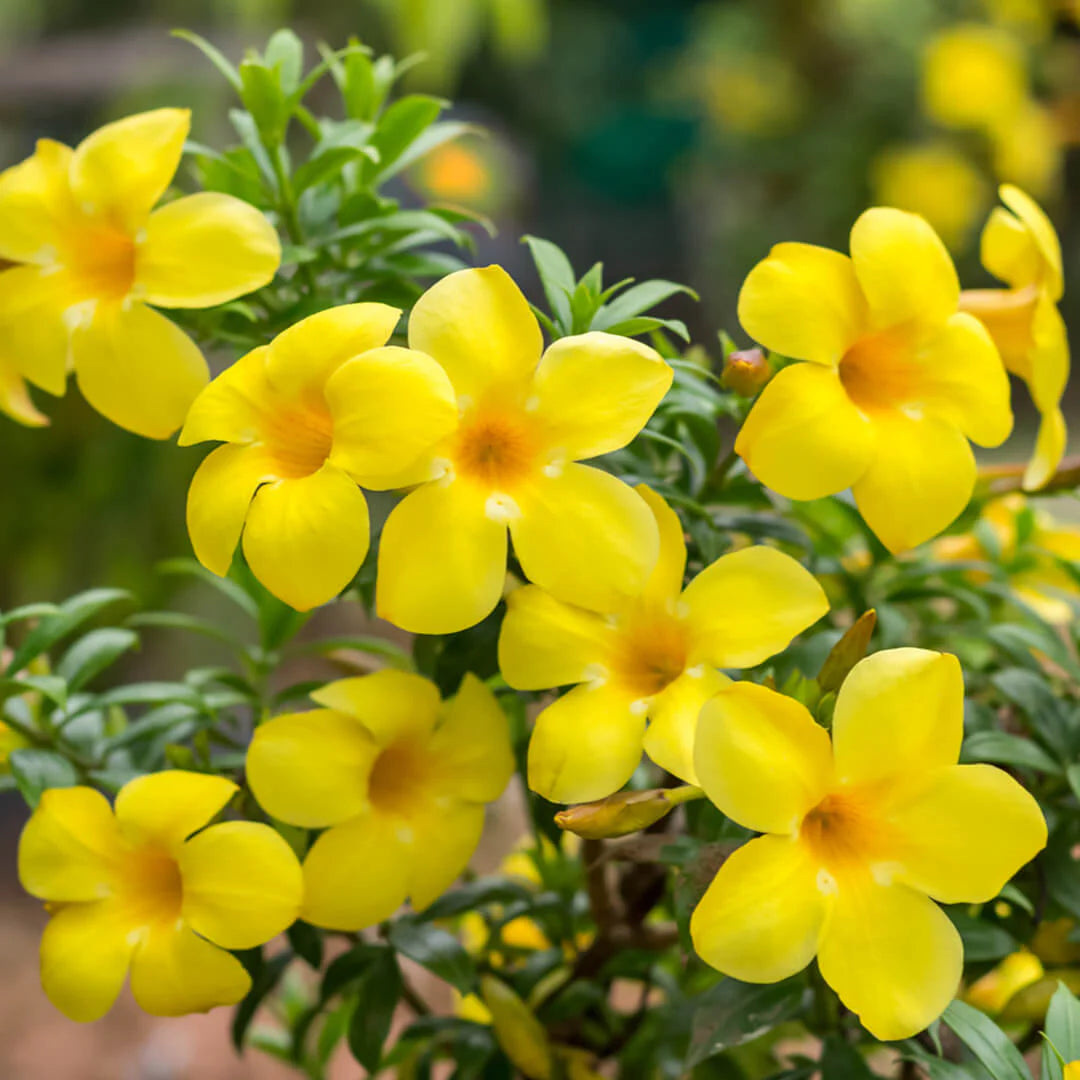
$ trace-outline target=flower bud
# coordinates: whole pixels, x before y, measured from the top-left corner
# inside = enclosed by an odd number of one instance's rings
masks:
[[[480,979],[482,1001],[490,1012],[492,1025],[497,1042],[514,1066],[530,1080],[551,1080],[554,1069],[552,1050],[545,1030],[523,1000],[507,984],[488,974]]]
[[[672,789],[655,789],[644,791],[623,791],[596,802],[569,807],[555,815],[555,822],[561,828],[586,839],[614,838],[640,831],[664,817],[678,804],[700,796],[700,790],[691,786]]]
[[[726,357],[721,376],[722,384],[728,389],[744,397],[753,397],[764,387],[771,377],[772,369],[762,350],[756,347],[732,352]]]

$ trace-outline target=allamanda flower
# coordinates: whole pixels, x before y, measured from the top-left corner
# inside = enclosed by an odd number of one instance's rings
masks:
[[[398,475],[457,424],[453,387],[441,367],[422,353],[386,344],[399,318],[399,309],[376,303],[361,303],[329,309],[298,322],[267,345],[253,350],[211,382],[193,404],[179,440],[182,445],[213,439],[226,442],[207,457],[192,479],[186,516],[194,550],[201,563],[216,574],[225,575],[242,534],[243,550],[253,573],[272,593],[299,610],[306,610],[330,600],[348,584],[362,564],[370,542],[367,504],[358,484],[378,491],[398,486]]]
[[[655,515],[661,538],[659,560],[644,590],[601,615],[560,600],[534,585],[511,592],[499,640],[499,663],[505,680],[516,689],[537,690],[580,684],[539,713],[528,751],[529,786],[547,799],[560,802],[584,802],[606,797],[624,785],[639,764],[643,748],[653,761],[682,779],[694,784],[693,743],[699,709],[727,680],[717,669],[753,666],[776,654],[829,609],[824,592],[813,576],[790,557],[767,546],[755,546],[721,556],[683,588],[686,552],[680,520],[663,499],[643,485],[636,488]]]
[[[541,330],[522,293],[499,266],[451,273],[417,300],[409,321],[409,343],[440,362],[453,384],[461,417],[455,430],[402,481],[421,484],[392,511],[381,536],[376,597],[378,614],[404,629],[424,633],[453,633],[478,622],[494,609],[504,589],[508,528],[523,572],[531,581],[586,607],[604,611],[640,589],[657,559],[657,527],[647,505],[625,483],[604,471],[577,463],[624,447],[640,431],[670,386],[673,371],[653,349],[627,338],[596,332],[558,339],[542,354]]]
[[[257,728],[247,755],[247,777],[258,802],[273,816],[296,826],[324,829],[303,860],[305,895],[303,919],[330,929],[357,930],[388,918],[408,897],[418,910],[433,902],[465,868],[480,839],[486,804],[501,795],[514,769],[507,722],[492,692],[470,673],[454,698],[444,705],[434,684],[418,675],[387,669],[370,675],[332,682],[311,696],[325,708],[277,717]]]
[[[107,124],[72,149],[51,140],[40,140],[33,156],[0,174],[0,258],[21,264],[0,274],[0,407],[22,422],[44,423],[26,396],[23,378],[52,394],[63,395],[69,370],[73,368],[81,391],[92,406],[116,424],[145,437],[166,438],[181,426],[190,404],[210,376],[196,343],[154,307],[195,308],[215,306],[270,282],[281,260],[277,232],[259,211],[235,197],[209,192],[186,196],[153,211],[176,172],[191,120],[188,109],[159,109]]]
[[[916,546],[941,531],[964,510],[975,484],[975,463],[968,438],[986,447],[1001,444],[1012,429],[1008,381],[992,341],[979,320],[958,311],[959,283],[948,253],[928,223],[911,213],[876,207],[862,214],[851,231],[851,257],[820,247],[797,243],[780,243],[748,275],[739,296],[739,318],[748,333],[768,348],[803,361],[782,369],[763,390],[737,437],[736,450],[763,483],[791,499],[815,499],[851,488],[860,513],[885,546],[894,553]]]
[[[1035,449],[1022,482],[1027,490],[1037,490],[1051,478],[1065,451],[1067,430],[1060,404],[1069,375],[1070,359],[1065,325],[1057,306],[1063,292],[1063,270],[1060,244],[1052,224],[1034,200],[1015,186],[1003,185],[998,193],[1008,209],[994,208],[981,236],[981,256],[984,268],[1010,286],[1005,289],[964,290],[960,297],[960,308],[978,317],[991,334],[1007,369],[1024,380],[1042,417]]]
[[[22,832],[18,854],[19,877],[26,891],[48,902],[51,917],[41,941],[41,976],[44,990],[55,1006],[72,1020],[89,1021],[103,1016],[115,1001],[129,972],[135,1001],[153,1015],[173,1016],[238,1002],[252,985],[244,966],[225,949],[248,949],[265,943],[288,927],[299,914],[302,888],[301,868],[287,843],[268,825],[234,820],[205,827],[239,789],[223,777],[170,770],[134,779],[119,791],[114,812],[99,791],[86,787],[48,789]]]
[[[886,1041],[911,1036],[933,1022],[959,989],[963,960],[960,934],[934,901],[948,904],[988,902],[1046,843],[1047,827],[1036,801],[1004,771],[986,764],[957,765],[963,731],[963,680],[955,656],[906,647],[877,653],[859,662],[841,686],[835,706],[832,742],[803,705],[762,686],[734,682],[702,709],[695,750],[698,779],[712,803],[739,824],[762,833],[727,859],[691,917],[691,934],[697,953],[725,974],[748,982],[775,982],[802,970],[816,956],[822,976],[874,1036]]]

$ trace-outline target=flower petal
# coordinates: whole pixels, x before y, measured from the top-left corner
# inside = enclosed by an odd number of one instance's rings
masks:
[[[34,155],[0,173],[0,258],[21,263],[54,264],[75,210],[69,184],[69,170],[72,154],[70,148],[51,139],[38,140]]]
[[[302,901],[303,881],[300,865],[288,843],[268,825],[247,821],[229,821],[204,830],[182,845],[178,860],[183,887],[182,916],[199,935],[228,949],[247,949],[263,944],[285,930],[298,917]]]
[[[700,711],[693,759],[698,780],[706,795],[722,812],[745,827],[761,832],[791,833],[808,810],[817,804],[827,791],[833,775],[829,736],[813,719],[803,704],[765,687],[737,681],[721,689]]]
[[[681,596],[680,610],[685,609],[691,636],[690,664],[707,663],[720,668],[752,667],[784,650],[794,637],[820,619],[830,609],[826,595],[817,580],[793,558],[771,547],[757,545],[721,556],[692,580]]]
[[[190,126],[190,109],[163,108],[138,114],[104,125],[81,142],[75,150],[70,163],[71,188],[76,202],[85,213],[107,218],[131,233],[142,227],[152,208],[165,192],[177,170]]]
[[[917,546],[937,535],[957,518],[967,505],[974,488],[976,467],[970,444],[955,426],[927,416],[916,420],[897,410],[875,412],[873,421],[879,448],[875,460],[852,488],[857,506],[865,521],[889,551],[896,554]]]
[[[412,905],[417,911],[426,908],[447,890],[466,868],[480,841],[485,818],[484,806],[461,803],[430,812],[414,822],[415,838],[415,850],[420,857],[414,857],[409,868],[408,892]]]
[[[923,773],[936,767],[956,765],[963,733],[963,674],[955,655],[914,648],[898,648],[875,653],[856,664],[841,685],[833,714],[833,742],[837,775],[842,782],[870,783],[896,776]]]
[[[0,358],[0,412],[19,423],[29,427],[43,427],[49,424],[49,418],[37,409],[26,384],[11,364]]]
[[[51,917],[42,937],[40,951],[41,983],[51,1003],[69,1019],[81,1022],[97,1020],[108,1012],[120,993],[127,975],[133,949],[128,940],[129,928],[119,916],[116,907],[109,899],[91,903],[78,903],[64,906]]]
[[[498,649],[500,671],[509,685],[519,690],[538,690],[585,682],[590,670],[602,665],[613,646],[613,631],[603,616],[561,601],[537,586],[525,586],[512,591],[507,598],[507,612],[501,624]]]
[[[1063,264],[1060,242],[1053,225],[1041,207],[1029,196],[1015,185],[1005,184],[999,188],[999,196],[1023,227],[1038,256],[1039,264],[1039,277],[1017,278],[997,271],[1006,267],[992,265],[994,252],[983,248],[983,263],[989,271],[1014,287],[1021,287],[1036,281],[1045,288],[1051,300],[1058,301],[1063,293]],[[1014,274],[1018,268],[1013,264],[1011,268]],[[993,247],[992,238],[988,247]],[[990,254],[990,263],[985,257]],[[987,231],[991,228],[988,222]]]
[[[454,430],[459,419],[453,387],[443,369],[429,357],[414,350],[387,346],[370,350],[340,365],[326,381],[325,397],[333,419],[333,449],[329,460],[365,487],[378,491],[394,485],[399,474]]]
[[[1041,281],[1046,264],[1032,234],[1016,216],[1001,207],[995,207],[990,213],[981,235],[980,246],[981,261],[986,270],[1000,280],[1005,282],[1013,289],[1020,290]]]
[[[259,804],[273,817],[290,824],[310,828],[322,828],[343,822],[357,815],[366,806],[368,778],[379,749],[374,740],[355,718],[327,708],[280,715],[256,727],[246,758],[247,779]]]
[[[626,693],[606,685],[583,685],[572,690],[547,707],[537,716],[528,751],[528,784],[533,791],[552,802],[569,803],[586,802],[606,797],[621,788],[629,779],[641,760],[645,721],[644,712],[632,708],[633,703]]]
[[[319,836],[303,863],[305,898],[302,917],[314,925],[330,929],[356,931],[391,917],[405,901],[414,854],[399,834],[397,821],[369,812],[344,824],[333,826]],[[418,858],[426,858],[428,853],[422,852]]]
[[[1002,770],[986,764],[948,766],[931,773],[924,784],[907,794],[901,804],[890,807],[887,821],[896,834],[897,879],[943,903],[982,903],[994,899],[1008,880],[1046,845],[1047,825],[1036,801],[1018,782]]]
[[[873,1036],[883,1041],[907,1038],[924,1029],[940,1015],[958,990],[963,965],[962,946],[958,932],[945,914],[929,898],[901,885],[878,886],[868,876],[842,882],[819,943],[818,962],[823,977]]]
[[[873,455],[874,431],[868,419],[850,400],[835,370],[803,362],[784,368],[771,380],[753,406],[738,435],[735,448],[750,470],[766,485],[781,494],[793,499],[813,499],[840,492],[854,484],[869,466]]]
[[[644,484],[639,484],[634,489],[648,504],[656,520],[660,537],[660,551],[658,559],[645,588],[645,594],[650,599],[661,603],[678,598],[682,591],[687,554],[682,522],[664,499]]]
[[[173,308],[203,308],[221,304],[266,285],[276,273],[282,254],[276,230],[259,210],[236,197],[214,192],[202,192],[173,201],[150,215],[136,250],[134,289],[147,303]]]
[[[1044,292],[1039,297],[1034,309],[1032,323],[1033,350],[1030,360],[1030,376],[1027,380],[1030,392],[1039,410],[1044,413],[1058,407],[1069,376],[1069,348],[1065,324],[1057,307]]]
[[[29,266],[18,266],[0,273],[0,339],[5,357],[23,377],[51,394],[62,395],[66,389],[70,343],[70,333],[64,321],[64,310],[68,300],[63,290],[63,277]]]
[[[91,406],[115,424],[147,438],[165,439],[183,424],[190,406],[209,379],[209,369],[198,347],[181,329],[164,316],[139,303],[126,308],[115,305],[98,308],[90,322],[73,332],[72,355],[80,390]]]
[[[228,952],[199,937],[184,924],[158,923],[151,927],[134,954],[131,967],[131,989],[136,1002],[145,1011],[155,1016],[177,1016],[197,1012],[205,1012],[217,1006],[235,1004],[246,995],[251,986],[251,979],[239,961]]]
[[[783,243],[773,247],[768,257],[753,268],[743,284],[738,299],[738,318],[747,334],[765,347],[786,356],[834,367],[863,331],[867,317],[866,304],[849,257],[833,250],[801,243]]]
[[[179,445],[185,446],[208,440],[249,443],[260,438],[260,418],[274,410],[279,397],[266,379],[267,347],[259,347],[244,355],[205,386],[192,403],[178,440]]]
[[[1064,455],[1067,442],[1067,431],[1064,416],[1060,409],[1056,408],[1044,414],[1040,423],[1034,452],[1025,471],[1023,479],[1023,487],[1025,491],[1037,491],[1053,477]]]
[[[414,673],[388,668],[367,675],[333,681],[312,694],[313,700],[326,707],[355,718],[364,726],[381,748],[403,737],[430,735],[437,722],[441,706],[439,691],[432,681]]]
[[[516,555],[527,578],[560,598],[597,611],[616,611],[627,599],[640,594],[659,557],[659,534],[655,518],[645,501],[621,480],[599,469],[571,463],[556,476],[541,476],[516,496],[521,513],[508,521]]]
[[[931,226],[918,215],[892,208],[878,208],[865,211],[852,228],[850,245],[855,274],[869,305],[871,323],[878,329],[906,323],[931,326],[942,324],[956,311],[960,292],[957,274],[947,250]]]
[[[673,371],[654,349],[631,339],[598,331],[558,339],[545,351],[536,370],[534,385],[536,418],[543,427],[545,441],[565,459],[582,461],[626,446],[646,424],[672,383]]]
[[[265,484],[257,491],[249,509],[243,535],[243,550],[253,573],[270,592],[299,611],[305,611],[331,600],[348,586],[364,561],[369,545],[369,517],[365,497],[353,480],[340,470],[326,463],[312,475]]]
[[[478,623],[495,608],[502,593],[506,575],[507,540],[505,524],[487,518],[483,493],[462,482],[435,482],[426,484],[406,496],[391,513],[384,526],[379,547],[376,604],[378,614],[400,628],[416,633],[440,634],[456,632]]]
[[[648,712],[649,725],[644,736],[644,749],[649,758],[662,768],[688,783],[697,785],[698,781],[694,767],[694,745],[700,712],[705,703],[727,684],[727,678],[710,667],[702,667],[685,672],[650,701]]]
[[[814,958],[826,912],[825,898],[817,888],[817,868],[797,841],[790,837],[766,836],[751,840],[727,858],[691,916],[690,931],[695,951],[709,964],[732,978],[759,983],[779,981],[802,970]]]
[[[193,833],[204,826],[220,812],[238,790],[237,785],[223,777],[179,770],[168,770],[139,777],[125,784],[117,796],[115,804],[116,817],[127,836],[140,842],[155,841],[174,851]]]
[[[492,384],[523,383],[534,370],[540,358],[543,343],[539,325],[520,289],[500,266],[493,265],[485,268],[466,269],[450,274],[428,289],[415,304],[409,319],[409,345],[435,358],[446,371],[457,393],[474,399]]]
[[[18,850],[18,876],[24,890],[41,899],[62,902],[96,901],[110,892],[114,864],[123,854],[123,841],[112,811],[105,797],[91,787],[79,787],[47,789],[21,833]]]

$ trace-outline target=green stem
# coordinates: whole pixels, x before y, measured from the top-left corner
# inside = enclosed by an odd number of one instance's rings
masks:
[[[303,246],[305,242],[303,229],[300,223],[295,196],[284,160],[281,145],[277,145],[272,149],[270,156],[279,193],[279,207],[290,241],[297,246]],[[311,265],[306,262],[301,262],[298,267],[298,271],[309,293],[315,294],[316,284]]]

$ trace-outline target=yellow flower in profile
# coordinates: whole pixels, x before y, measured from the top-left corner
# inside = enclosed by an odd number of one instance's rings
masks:
[[[300,827],[324,829],[304,860],[305,898],[302,917],[317,926],[355,931],[390,917],[409,898],[416,910],[426,907],[445,891],[464,869],[479,842],[487,804],[500,796],[514,769],[507,722],[491,690],[469,673],[454,698],[444,705],[434,684],[419,675],[388,669],[331,683],[311,696],[324,708],[280,716],[257,727],[247,754],[247,776],[253,792],[266,811],[278,819]]]
[[[51,1002],[70,1019],[87,1022],[103,1016],[115,1001],[129,972],[134,999],[148,1014],[174,1016],[239,1002],[252,983],[242,964],[225,950],[260,946],[287,928],[299,914],[302,889],[301,868],[286,841],[268,825],[234,820],[206,827],[238,789],[231,781],[215,776],[170,770],[131,780],[117,795],[114,812],[101,794],[88,787],[48,789],[22,832],[18,854],[18,875],[25,890],[48,903],[51,916],[41,942],[41,982]]]
[[[765,387],[739,433],[735,449],[761,482],[788,498],[809,500],[851,489],[863,518],[889,551],[898,553],[931,538],[953,521],[967,505],[975,483],[975,461],[968,439],[984,446],[998,446],[1012,428],[1008,381],[993,343],[978,319],[957,311],[960,292],[955,269],[940,239],[922,218],[893,208],[874,208],[861,215],[851,231],[851,256],[801,243],[780,243],[748,275],[739,297],[739,318],[747,333],[768,348],[803,361],[784,368]]]
[[[717,669],[755,666],[784,649],[793,637],[821,618],[829,608],[824,592],[812,575],[790,557],[762,544],[721,556],[683,588],[686,552],[680,520],[663,499],[643,485],[636,489],[650,506],[661,532],[660,558],[643,592],[602,615],[562,601],[534,585],[511,592],[499,640],[499,662],[504,679],[517,690],[541,690],[579,683],[538,715],[528,752],[528,785],[543,797],[556,802],[584,802],[604,798],[624,786],[640,762],[643,749],[656,764],[691,784],[696,782],[693,760],[694,733],[700,707],[728,680]]]
[[[623,448],[640,432],[671,384],[673,371],[653,349],[625,337],[596,332],[561,338],[542,353],[541,329],[524,296],[500,266],[458,271],[439,281],[418,300],[409,319],[409,343],[443,365],[456,392],[460,419],[457,429],[400,481],[420,484],[391,512],[381,536],[376,597],[377,613],[405,630],[431,634],[456,632],[476,623],[493,611],[504,589],[509,530],[520,567],[531,581],[591,609],[606,610],[639,591],[656,561],[659,541],[655,522],[645,501],[614,475],[578,462]]]
[[[1044,968],[1038,957],[1026,949],[1022,949],[1007,956],[992,969],[973,983],[962,996],[968,1003],[991,1015],[996,1015],[1002,1012],[1017,993],[1039,981],[1044,976]]]
[[[398,486],[398,475],[457,424],[453,387],[438,364],[419,352],[385,345],[400,316],[399,310],[376,302],[336,307],[301,320],[265,346],[253,350],[211,382],[194,401],[180,437],[181,446],[212,439],[226,442],[207,457],[193,478],[188,497],[187,524],[196,556],[212,573],[226,575],[240,537],[251,571],[273,594],[301,611],[328,601],[347,586],[361,566],[370,544],[367,502],[358,485],[379,491]]]
[[[909,1038],[937,1018],[958,990],[963,967],[962,943],[955,926],[934,901],[947,904],[988,902],[1046,844],[1047,826],[1036,801],[1007,772],[986,764],[957,765],[963,733],[963,676],[955,656],[906,647],[877,653],[859,662],[841,686],[835,708],[831,739],[801,704],[762,686],[733,682],[702,709],[695,751],[697,774],[708,797],[727,817],[764,835],[742,846],[724,863],[690,919],[693,945],[705,961],[731,977],[760,984],[777,981],[802,970],[816,956],[822,977],[877,1039]]]
[[[994,208],[982,233],[981,256],[984,267],[1009,288],[966,290],[960,296],[961,309],[978,317],[994,339],[1006,368],[1025,382],[1042,418],[1036,443],[1023,483],[1025,490],[1037,490],[1051,478],[1064,454],[1068,432],[1060,405],[1069,374],[1070,358],[1065,324],[1056,305],[1063,293],[1063,266],[1059,240],[1051,222],[1032,199],[1013,185],[1002,185],[999,194],[1007,209]]]
[[[40,140],[33,156],[0,174],[0,257],[21,264],[0,273],[1,396],[9,414],[30,423],[43,422],[12,378],[13,372],[51,394],[63,395],[70,367],[87,402],[114,423],[148,438],[167,438],[179,428],[192,401],[210,376],[196,343],[154,307],[197,308],[216,306],[270,282],[281,260],[276,230],[255,207],[225,194],[205,192],[183,197],[154,210],[176,172],[191,120],[188,109],[159,109],[107,124],[72,149],[51,140]]]

